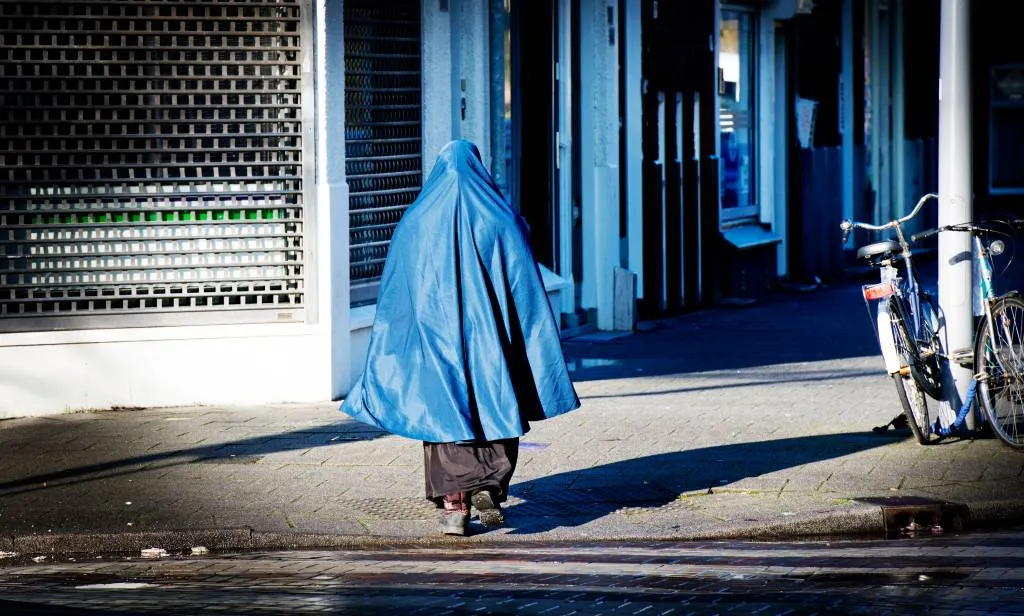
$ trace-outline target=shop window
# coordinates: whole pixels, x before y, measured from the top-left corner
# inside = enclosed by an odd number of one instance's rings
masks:
[[[721,13],[718,64],[719,86],[720,192],[723,221],[757,215],[755,165],[756,157],[755,72],[753,11],[739,9],[723,9]]]
[[[1024,194],[1024,159],[1020,154],[1020,145],[1024,140],[1024,65],[1000,65],[992,68],[991,75],[991,91],[989,115],[990,127],[990,151],[989,188],[993,194]]]

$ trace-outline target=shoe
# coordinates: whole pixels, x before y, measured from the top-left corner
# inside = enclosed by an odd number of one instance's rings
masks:
[[[461,492],[444,495],[443,499],[443,512],[441,515],[441,532],[446,535],[457,535],[462,536],[467,535],[470,517],[470,511],[468,503],[466,501],[466,493]]]
[[[502,511],[490,492],[486,490],[481,490],[474,493],[471,498],[472,506],[477,509],[478,517],[481,523],[489,527],[497,527],[504,524],[504,516]]]
[[[458,511],[446,511],[441,514],[441,533],[447,535],[453,535],[464,536],[468,533],[469,519],[470,517],[468,512]]]

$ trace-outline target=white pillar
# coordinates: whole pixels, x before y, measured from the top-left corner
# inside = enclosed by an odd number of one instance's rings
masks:
[[[770,11],[763,11],[758,14],[756,43],[757,88],[759,93],[757,98],[758,132],[757,154],[755,158],[758,162],[757,197],[760,207],[760,221],[776,227],[776,210],[774,203],[776,179],[785,172],[776,173],[776,162],[772,154],[779,135],[776,128],[775,105],[776,92],[775,75],[775,52],[776,48],[775,29],[775,21]]]
[[[507,142],[505,112],[506,57],[505,37],[509,24],[509,16],[504,4],[505,0],[489,0],[488,22],[489,90],[489,116],[490,169],[497,185],[506,198],[510,198],[508,171],[506,153]]]
[[[642,140],[642,97],[641,42],[642,2],[638,0],[626,0],[625,22],[622,26],[622,44],[626,45],[624,70],[626,75],[625,109],[622,114],[626,127],[626,159],[620,163],[626,166],[626,186],[621,187],[627,194],[627,268],[637,274],[636,292],[638,297],[643,297],[643,233]],[[692,208],[697,204],[687,204]]]
[[[576,287],[573,269],[573,224],[577,215],[574,199],[574,168],[582,163],[573,154],[573,114],[581,111],[573,109],[573,92],[581,86],[574,81],[572,68],[575,54],[581,53],[582,49],[576,49],[573,34],[573,0],[558,0],[558,90],[557,94],[558,114],[558,141],[557,146],[558,178],[559,260],[557,274],[569,283],[561,295],[561,313],[574,314],[576,307]]]
[[[439,11],[436,3],[423,3],[422,10],[422,148],[424,181],[430,172],[441,149],[457,135],[458,99],[454,97],[459,85],[455,79],[453,54],[452,13]]]
[[[454,66],[452,73],[453,138],[467,139],[477,145],[484,163],[490,168],[492,159],[490,129],[490,90],[491,86],[489,37],[490,23],[490,4],[476,0],[462,0],[450,3],[452,14],[452,45]]]
[[[349,190],[345,168],[345,116],[344,21],[343,4],[322,0],[317,3],[316,26],[316,80],[319,90],[317,98],[317,145],[316,230],[317,279],[320,296],[320,317],[330,328],[331,368],[330,383],[332,399],[336,399],[347,393],[352,381],[352,356],[350,290]]]
[[[941,0],[939,96],[939,226],[972,220],[971,128],[969,29],[969,0]],[[972,265],[970,235],[961,233],[942,233],[938,241],[938,283],[940,308],[945,317],[947,351],[970,348],[972,344]],[[954,413],[958,411],[972,377],[971,371],[952,363],[948,378],[944,384],[945,397],[942,410]],[[974,427],[974,416],[968,416],[968,427]]]
[[[619,38],[616,2],[612,0],[580,3],[581,52],[580,121],[582,194],[583,260],[582,307],[596,309],[598,329],[613,330],[613,270],[619,263],[619,188],[618,165],[619,146],[618,87],[618,65],[617,42]]]

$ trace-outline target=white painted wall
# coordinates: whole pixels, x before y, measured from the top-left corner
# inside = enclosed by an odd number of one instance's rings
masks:
[[[130,407],[256,403],[327,400],[330,362],[324,327],[292,324],[197,327],[150,328],[29,333],[4,335],[0,341],[0,418],[40,415],[69,411]]]
[[[617,43],[620,39],[616,0],[580,3],[581,40],[580,44],[581,80],[580,86],[581,150],[583,254],[582,308],[597,308],[597,328],[604,330],[613,330],[613,270],[619,263],[618,227],[619,215],[619,176],[618,77]],[[614,29],[614,44],[609,41],[609,29]]]

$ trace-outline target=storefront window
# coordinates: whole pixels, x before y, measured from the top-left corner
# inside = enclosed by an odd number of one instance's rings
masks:
[[[990,191],[994,194],[1024,194],[1024,159],[1020,155],[1020,145],[1024,137],[1024,65],[997,65],[992,68],[991,77],[990,114]]]
[[[719,79],[720,127],[720,194],[723,220],[756,214],[755,141],[755,114],[753,20],[751,11],[723,9],[721,13],[718,68]]]

